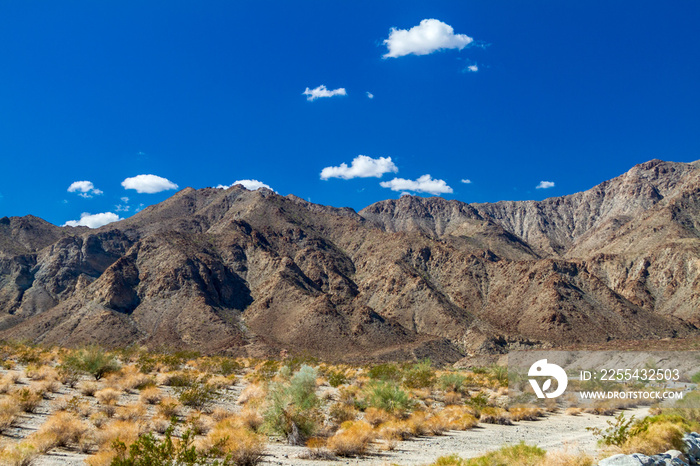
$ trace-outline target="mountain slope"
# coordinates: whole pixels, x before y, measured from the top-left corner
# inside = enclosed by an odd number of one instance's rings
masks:
[[[654,160],[637,166],[625,174],[582,193],[547,200],[472,205],[436,198],[405,197],[376,203],[359,212],[312,204],[292,195],[284,197],[266,189],[251,192],[238,185],[227,189],[186,189],[128,219],[96,229],[56,227],[33,217],[0,219],[0,338],[29,339],[37,342],[78,345],[89,341],[116,346],[137,343],[153,347],[192,348],[214,353],[269,355],[284,349],[338,359],[396,359],[428,356],[437,361],[454,361],[467,354],[505,351],[509,348],[603,342],[618,339],[655,339],[698,335],[700,320],[700,171],[698,165]]]

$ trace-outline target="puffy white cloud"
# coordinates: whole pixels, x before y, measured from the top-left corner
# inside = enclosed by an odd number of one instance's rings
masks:
[[[461,182],[465,184],[470,184],[473,182],[469,179],[462,179]]]
[[[241,185],[247,189],[253,191],[262,188],[266,188],[274,191],[270,186],[260,181],[252,179],[246,179],[244,180],[238,180],[230,185],[218,185],[217,188],[222,189],[227,189],[235,185]]]
[[[388,52],[382,57],[386,58],[403,56],[411,54],[420,55],[425,55],[441,49],[462,49],[472,42],[474,39],[464,34],[455,34],[453,28],[447,24],[436,19],[423,19],[419,25],[407,30],[392,28],[388,38],[383,42],[387,46]]]
[[[156,193],[168,190],[177,189],[178,185],[165,178],[150,174],[143,174],[133,177],[127,178],[120,184],[126,189],[132,189],[137,191],[137,193],[150,193],[148,194]]]
[[[345,88],[340,88],[332,90],[328,90],[324,84],[314,89],[309,89],[308,86],[302,94],[307,96],[307,101],[312,101],[318,98],[327,97],[331,97],[340,95],[344,96],[347,95]]]
[[[537,188],[535,189],[547,189],[551,188],[555,186],[555,183],[550,181],[540,181],[539,185],[535,187]]]
[[[374,97],[374,95],[370,92],[366,92],[366,94],[369,99],[373,99]]]
[[[473,64],[468,66],[467,65],[466,71],[469,72],[478,72],[479,69],[477,64]]]
[[[324,180],[331,178],[338,178],[345,179],[374,177],[379,178],[384,174],[392,172],[394,173],[398,172],[398,167],[392,162],[391,157],[380,157],[376,159],[363,155],[359,155],[353,159],[350,167],[345,163],[341,163],[340,166],[334,166],[326,167],[321,171],[320,178]]]
[[[90,214],[86,212],[81,214],[80,220],[71,220],[66,222],[63,226],[70,226],[74,227],[79,226],[86,226],[90,228],[97,228],[116,221],[123,220],[116,214],[111,212],[107,212],[95,214]]]
[[[434,179],[428,174],[419,177],[417,180],[411,180],[400,178],[396,178],[390,181],[380,182],[380,186],[391,189],[393,191],[404,191],[423,192],[436,195],[448,193],[452,193],[453,189],[443,180],[438,179]]]
[[[75,181],[68,187],[67,192],[76,192],[82,197],[86,198],[90,198],[94,195],[100,195],[104,192],[96,188],[92,182],[85,180],[81,181]]]

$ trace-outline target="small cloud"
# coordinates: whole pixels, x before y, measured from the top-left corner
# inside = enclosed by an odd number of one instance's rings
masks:
[[[417,180],[411,180],[399,178],[396,178],[390,181],[380,182],[380,186],[391,189],[393,191],[402,191],[423,192],[436,195],[448,193],[452,193],[453,189],[447,185],[447,184],[444,180],[434,179],[428,174],[419,177]]]
[[[340,88],[332,90],[328,90],[324,84],[314,89],[309,89],[308,86],[302,94],[307,96],[307,101],[312,101],[318,98],[331,97],[340,95],[344,96],[347,95],[345,88]]]
[[[118,212],[126,212],[130,210],[130,206],[120,204],[115,206],[115,210]]]
[[[254,191],[261,188],[266,188],[274,191],[270,186],[260,181],[252,179],[246,179],[244,180],[238,180],[230,185],[218,185],[217,188],[222,189],[227,189],[235,185],[241,185],[250,191]]]
[[[469,179],[463,179],[462,178],[461,183],[467,184],[471,184],[473,182]]]
[[[127,197],[122,197],[119,199],[123,202],[121,203],[128,204],[129,202],[129,198]]]
[[[366,94],[369,99],[373,99],[374,97],[374,95],[370,92],[366,92]]]
[[[413,195],[411,193],[407,191],[403,191],[402,193],[401,191],[400,197],[409,196]]]
[[[535,187],[537,188],[535,189],[547,189],[551,188],[555,186],[555,183],[550,181],[540,181],[539,185]]]
[[[376,159],[363,155],[359,155],[352,161],[349,167],[346,163],[342,163],[338,166],[333,166],[325,167],[321,172],[320,177],[323,181],[332,178],[340,178],[346,180],[356,178],[364,178],[373,177],[380,178],[383,174],[391,172],[398,173],[398,167],[392,162],[391,157],[380,157]]]
[[[77,192],[79,196],[86,198],[91,198],[95,195],[100,195],[104,192],[96,188],[92,182],[84,180],[85,181],[78,181],[74,182],[68,187],[67,192]]]
[[[478,72],[479,70],[478,66],[477,64],[474,64],[467,66],[465,69],[466,72]]]
[[[126,189],[132,189],[137,191],[137,193],[146,193],[150,194],[157,193],[168,190],[177,189],[178,185],[165,178],[150,174],[143,174],[133,177],[127,178],[120,184]]]
[[[135,213],[137,213],[144,209],[144,204],[142,203],[141,202],[135,210]]]
[[[74,227],[81,226],[86,226],[90,228],[98,228],[104,225],[117,221],[122,220],[116,213],[109,212],[94,214],[90,214],[86,212],[81,214],[80,220],[71,220],[66,222],[63,226],[70,226]]]
[[[420,55],[426,55],[438,50],[447,49],[462,49],[472,42],[472,38],[464,34],[454,34],[454,29],[449,25],[436,19],[423,19],[419,25],[407,30],[391,28],[389,36],[384,42],[387,47],[388,51],[382,58],[398,57],[411,54]]]

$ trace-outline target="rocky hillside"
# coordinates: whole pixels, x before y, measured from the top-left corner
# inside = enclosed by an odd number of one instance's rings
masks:
[[[510,348],[698,336],[700,331],[700,165],[652,160],[585,192],[547,200],[472,205],[438,198],[405,197],[376,203],[358,212],[312,204],[294,196],[280,196],[268,190],[248,191],[239,185],[226,189],[184,189],[163,203],[149,207],[130,218],[98,229],[57,227],[35,217],[0,218],[0,338],[75,345],[92,342],[116,346],[135,343],[153,348],[189,348],[209,352],[256,355],[273,354],[283,349],[338,359],[386,359],[430,356],[434,361],[454,361],[468,354],[506,351]]]

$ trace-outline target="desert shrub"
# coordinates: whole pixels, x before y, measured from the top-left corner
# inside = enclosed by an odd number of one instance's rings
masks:
[[[74,367],[62,364],[57,367],[57,380],[61,383],[73,389],[80,380],[81,376],[81,371]]]
[[[445,419],[448,429],[453,430],[466,430],[478,425],[478,420],[475,414],[477,413],[472,409],[466,406],[450,406],[440,411],[438,415]]]
[[[607,421],[608,427],[603,429],[590,427],[585,428],[601,439],[598,439],[602,445],[607,445],[622,446],[630,437],[630,433],[635,417],[635,415],[627,419],[622,411],[612,420]]]
[[[373,382],[368,389],[366,399],[368,405],[385,411],[394,414],[402,415],[407,411],[413,407],[413,402],[407,393],[400,388],[395,383],[389,382]]]
[[[77,387],[82,395],[91,397],[101,388],[96,382],[86,381],[83,382],[79,383]]]
[[[121,420],[128,421],[137,421],[141,419],[145,416],[147,411],[145,405],[138,403],[127,405],[116,410],[116,418]]]
[[[20,411],[20,407],[18,405],[13,399],[9,398],[5,398],[0,401],[0,435],[5,431],[12,426],[18,415]]]
[[[201,442],[200,449],[212,456],[222,457],[227,458],[232,461],[237,465],[246,466],[251,466],[260,462],[266,446],[265,436],[251,432],[252,431],[240,426],[234,419],[227,419],[215,425],[205,439]]]
[[[160,402],[163,397],[163,394],[161,390],[154,386],[152,386],[142,390],[139,397],[140,401],[144,403],[154,405]]]
[[[12,398],[23,412],[30,413],[34,413],[38,407],[42,399],[43,393],[27,388],[22,388],[12,393]]]
[[[538,447],[526,445],[522,442],[516,445],[507,446],[479,457],[468,459],[462,459],[456,455],[441,457],[430,466],[510,466],[514,465],[523,466],[536,466],[542,464],[546,457],[546,451]]]
[[[278,372],[280,370],[280,366],[278,362],[273,360],[268,360],[257,366],[251,376],[254,381],[268,381],[272,379]]]
[[[536,406],[526,405],[516,405],[509,408],[509,412],[513,421],[517,421],[526,420],[532,421],[536,420],[544,415],[544,412],[542,408]]]
[[[453,392],[462,394],[466,394],[467,388],[466,381],[467,383],[467,378],[465,375],[455,372],[441,375],[438,379],[438,384],[441,389],[448,392]]]
[[[267,407],[264,414],[265,423],[269,430],[286,436],[290,444],[297,445],[303,445],[306,439],[316,431],[320,414],[318,410],[319,400],[315,393],[317,372],[309,366],[302,366],[291,378],[288,382],[276,382],[270,384],[267,399]]]
[[[507,366],[502,366],[493,364],[490,368],[489,375],[499,386],[504,387],[508,387],[508,370]]]
[[[353,407],[347,405],[343,403],[335,403],[330,406],[329,411],[329,416],[334,424],[339,425],[347,421],[354,420],[357,414]],[[367,416],[365,414],[365,419]]]
[[[565,414],[568,415],[576,416],[581,414],[583,411],[583,409],[578,407],[570,407],[566,409]]]
[[[117,456],[112,460],[111,466],[153,466],[174,464],[181,465],[205,465],[209,464],[208,456],[198,452],[193,444],[194,436],[190,430],[183,433],[180,441],[173,441],[172,435],[173,427],[165,431],[163,439],[158,439],[150,433],[141,436],[129,446],[120,441],[116,441],[113,446]],[[224,464],[232,464],[231,460],[226,459]]]
[[[486,407],[480,410],[480,416],[479,420],[484,423],[506,425],[512,425],[511,416],[509,412],[502,408],[496,407]]]
[[[59,412],[54,414],[42,425],[38,431],[38,435],[46,434],[52,437],[55,442],[53,446],[60,447],[64,447],[73,444],[78,444],[83,436],[88,431],[88,426],[73,414],[66,412]]]
[[[347,383],[347,378],[344,373],[345,372],[339,371],[332,371],[332,370],[328,372],[327,377],[328,383],[333,387],[338,387],[343,384]]]
[[[377,426],[392,419],[392,415],[383,409],[379,409],[374,407],[369,407],[371,408],[366,409],[364,415],[364,420],[376,427]],[[353,420],[351,419],[345,419],[348,420]]]
[[[39,454],[35,447],[28,441],[25,441],[0,448],[0,464],[8,466],[28,466],[32,464],[34,460]]]
[[[467,400],[467,404],[478,410],[482,409],[488,406],[489,402],[488,396],[483,392],[479,392],[472,396]]]
[[[156,408],[157,412],[162,416],[166,418],[170,418],[179,414],[180,408],[181,407],[180,403],[177,399],[168,396],[161,399]]]
[[[671,415],[678,415],[686,419],[690,422],[700,423],[700,392],[695,391],[695,392],[686,393],[683,399],[676,401],[673,406],[662,410],[663,413]]]
[[[372,426],[368,423],[364,421],[348,421],[342,425],[338,432],[328,439],[327,446],[330,451],[339,456],[354,456],[363,455],[374,438],[374,434]]]
[[[624,442],[620,444],[623,450],[628,453],[639,453],[651,455],[672,449],[682,450],[684,448],[683,435],[694,428],[693,424],[683,417],[676,415],[663,415],[652,416],[635,423],[629,428],[628,435]]]
[[[63,365],[83,372],[89,374],[95,378],[95,380],[99,380],[108,373],[116,372],[120,369],[120,365],[115,356],[107,352],[96,346],[90,346],[67,356],[63,361]]]
[[[403,386],[410,388],[430,388],[435,380],[435,374],[429,359],[426,359],[416,364],[414,364],[404,371],[403,378]]]
[[[371,367],[368,372],[369,377],[374,380],[389,381],[398,382],[401,380],[402,376],[400,368],[396,364],[390,363],[386,363],[384,364],[379,364]]]
[[[95,392],[94,396],[100,404],[111,405],[116,403],[119,399],[122,393],[118,390],[109,387]]]
[[[194,384],[184,387],[179,387],[176,389],[179,401],[186,406],[197,409],[202,409],[216,397],[218,393],[217,389],[208,383],[196,382]]]

